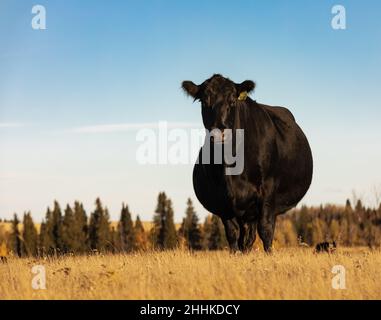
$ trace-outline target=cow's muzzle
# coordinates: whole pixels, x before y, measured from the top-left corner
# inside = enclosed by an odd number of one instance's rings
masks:
[[[232,130],[230,129],[223,129],[225,130],[217,129],[213,129],[210,133],[210,135],[211,143],[218,144],[222,144],[230,142],[232,139]]]

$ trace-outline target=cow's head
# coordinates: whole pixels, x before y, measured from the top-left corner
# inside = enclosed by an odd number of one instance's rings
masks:
[[[205,128],[212,132],[216,129],[217,135],[214,135],[214,142],[224,142],[224,138],[223,134],[218,137],[218,132],[223,133],[225,129],[234,129],[235,113],[235,109],[238,103],[246,99],[247,94],[251,92],[255,87],[255,83],[251,80],[247,80],[239,84],[234,83],[233,81],[218,74],[216,74],[198,86],[191,81],[185,81],[182,83],[182,87],[187,94],[200,101],[202,106],[202,117]]]

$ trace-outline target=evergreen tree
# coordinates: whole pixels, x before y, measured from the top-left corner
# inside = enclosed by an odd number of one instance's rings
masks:
[[[87,251],[87,216],[82,204],[75,202],[74,207],[74,211],[68,204],[65,210],[65,214],[63,219],[62,236],[63,248],[64,252],[83,253]]]
[[[87,252],[89,247],[88,244],[88,219],[82,203],[81,203],[77,201],[74,204],[74,221],[75,221],[73,229],[74,238],[76,239],[76,244],[74,248],[75,253],[76,252],[83,253]]]
[[[69,252],[73,253],[76,252],[78,239],[76,237],[75,230],[74,232],[75,224],[76,222],[74,217],[74,213],[72,209],[68,204],[67,206],[64,215],[63,219],[62,228],[62,248],[63,252],[67,253]]]
[[[380,228],[374,224],[375,218],[376,220],[377,213],[376,211],[371,209],[367,209],[366,212],[366,219],[364,219],[364,240],[366,245],[371,249],[372,249],[376,246],[380,246],[379,234]]]
[[[118,233],[115,229],[115,227],[112,227],[110,233],[111,250],[113,253],[117,253],[120,252],[120,241]]]
[[[220,250],[227,246],[227,243],[223,225],[220,218],[216,215],[212,215],[211,222],[211,227],[209,241],[209,249],[212,250]]]
[[[136,248],[135,237],[135,232],[132,219],[129,210],[128,206],[123,204],[122,207],[121,213],[120,220],[118,224],[118,237],[120,245],[120,250],[123,252],[128,252],[132,251]]]
[[[111,239],[109,217],[108,210],[104,209],[100,199],[98,198],[95,203],[96,207],[90,218],[89,229],[89,238],[90,248],[93,250],[97,250],[101,252],[107,251],[107,250],[111,249]]]
[[[47,253],[46,252],[44,245],[44,240],[46,236],[46,225],[44,221],[43,220],[40,226],[40,232],[38,236],[38,254],[39,256],[43,256]]]
[[[54,201],[54,205],[53,210],[51,214],[51,232],[53,243],[53,249],[54,247],[56,253],[58,253],[62,252],[63,248],[63,226],[62,222],[63,222],[61,209],[59,203],[56,201]]]
[[[12,221],[12,225],[11,234],[10,238],[11,246],[13,252],[16,256],[21,257],[22,255],[22,245],[19,228],[19,222],[18,218],[16,214],[14,214],[14,218]]]
[[[182,224],[179,231],[179,235],[184,238],[189,249],[197,250],[201,250],[201,233],[199,225],[199,220],[197,215],[194,209],[191,199],[188,199],[187,202],[186,216],[183,220]]]
[[[23,219],[23,231],[22,235],[23,241],[22,252],[23,250],[23,255],[28,256],[37,256],[38,252],[38,235],[37,230],[30,213],[25,213]]]
[[[162,249],[162,248],[164,241],[163,237],[164,233],[160,230],[164,230],[164,221],[165,209],[166,197],[165,193],[159,193],[157,203],[157,205],[153,219],[153,227],[151,231],[151,239],[153,247],[157,248]]]
[[[351,211],[352,209],[351,203],[349,199],[346,200],[345,210],[347,211]]]
[[[107,208],[104,208],[104,213],[101,218],[102,218],[100,222],[100,227],[99,231],[101,236],[100,238],[102,239],[101,246],[101,250],[106,251],[114,250],[113,249],[111,241],[111,232],[110,227],[111,225],[109,212]]]
[[[363,211],[364,209],[363,205],[361,200],[359,199],[356,204],[355,211],[359,213]]]
[[[152,231],[152,236],[153,244],[156,248],[163,249],[172,249],[176,247],[177,243],[177,239],[175,225],[173,219],[173,214],[172,203],[170,199],[168,199],[165,193],[161,192],[158,197],[158,202],[153,221],[154,223],[154,227]]]
[[[40,245],[41,253],[45,255],[50,254],[54,252],[55,245],[54,244],[53,235],[52,214],[50,209],[48,206],[45,218],[45,220],[41,225],[39,240]]]
[[[174,249],[177,245],[177,236],[176,229],[174,221],[174,214],[172,206],[172,201],[169,199],[167,199],[166,210],[165,220],[164,227],[165,225],[164,232],[165,233],[164,240],[164,248],[167,249]]]
[[[209,250],[209,241],[211,234],[211,218],[212,218],[209,214],[205,219],[204,223],[202,227],[202,248],[205,250]]]
[[[138,215],[135,223],[134,230],[135,238],[136,248],[140,250],[146,250],[148,246],[147,241],[147,236],[144,229],[143,225],[140,219],[139,215]]]

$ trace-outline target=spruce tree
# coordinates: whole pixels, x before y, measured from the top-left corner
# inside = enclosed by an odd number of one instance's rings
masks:
[[[104,208],[104,213],[101,218],[102,218],[100,222],[100,230],[99,228],[101,243],[101,251],[108,251],[113,250],[113,249],[111,241],[110,217],[109,212],[107,208]]]
[[[18,218],[16,214],[14,214],[14,217],[12,221],[12,226],[10,239],[12,251],[13,251],[14,255],[21,257],[22,255],[22,245],[19,228],[19,222]]]
[[[63,219],[62,228],[62,249],[64,253],[73,253],[77,251],[77,240],[74,228],[75,228],[75,222],[74,213],[70,205],[67,205],[65,211]]]
[[[37,230],[30,213],[25,213],[23,219],[23,231],[22,235],[23,241],[22,251],[24,256],[37,256],[38,252],[38,235]]]
[[[165,192],[159,193],[157,206],[153,220],[154,226],[152,230],[152,238],[154,247],[161,249],[172,249],[176,247],[177,243],[177,239],[175,226],[173,218],[174,214],[173,215],[172,203],[170,199],[168,199]]]
[[[224,229],[221,220],[218,216],[214,215],[212,215],[211,222],[211,226],[209,242],[209,249],[212,250],[220,250],[224,248],[227,244],[226,238],[224,233]]]
[[[120,218],[120,220],[118,224],[118,237],[120,245],[120,250],[123,252],[128,252],[132,251],[136,248],[134,227],[130,212],[128,206],[123,203]]]
[[[166,196],[164,192],[163,193],[159,193],[157,203],[157,205],[153,219],[153,227],[151,231],[151,237],[153,247],[160,249],[163,249],[164,237],[163,239],[164,234],[162,231],[164,228],[165,207],[166,205]]]
[[[349,199],[346,200],[345,210],[347,211],[351,211],[352,209],[351,203]]]
[[[61,209],[59,203],[56,201],[54,201],[54,205],[53,210],[51,214],[51,232],[53,243],[53,248],[55,249],[55,253],[59,253],[63,251],[63,226],[62,222],[63,222]]]
[[[164,248],[167,249],[174,249],[177,245],[177,236],[176,229],[174,221],[174,214],[172,206],[172,201],[169,199],[167,199],[166,208],[165,222],[164,225],[165,226],[164,231]]]
[[[43,256],[46,254],[46,250],[44,246],[44,240],[46,236],[46,224],[43,220],[40,226],[40,232],[38,238],[38,254],[39,256]]]
[[[188,199],[187,203],[186,216],[183,220],[181,227],[179,231],[179,235],[184,238],[189,249],[197,250],[201,250],[201,233],[199,225],[199,220],[197,215],[194,209],[191,199]]]
[[[136,248],[140,250],[146,250],[148,246],[147,245],[147,237],[142,223],[138,214],[135,224],[134,229],[135,238]]]
[[[41,226],[39,240],[40,244],[41,254],[46,255],[51,254],[55,251],[55,246],[53,236],[53,228],[52,213],[49,207],[48,206],[45,218]]]
[[[357,213],[361,213],[365,208],[364,208],[361,200],[359,199],[356,204],[355,209],[355,210]]]
[[[82,203],[76,201],[74,205],[74,220],[75,222],[73,230],[74,236],[76,240],[76,245],[74,249],[75,251],[80,253],[84,253],[88,251],[88,219]]]
[[[74,205],[74,211],[68,204],[65,210],[65,214],[63,219],[62,236],[64,251],[66,252],[79,253],[83,253],[87,251],[87,218],[85,210],[83,209],[83,205],[76,201]]]
[[[115,227],[111,227],[110,236],[111,248],[111,252],[116,253],[120,252],[121,251],[120,246],[120,241],[118,233],[115,229]]]
[[[89,238],[90,248],[93,250],[97,250],[100,252],[104,252],[111,249],[111,239],[109,217],[108,209],[104,209],[100,199],[98,198],[95,203],[96,207],[90,218],[89,229]]]
[[[209,250],[209,242],[211,231],[211,218],[212,218],[209,214],[205,219],[204,223],[202,227],[202,248],[205,250]]]

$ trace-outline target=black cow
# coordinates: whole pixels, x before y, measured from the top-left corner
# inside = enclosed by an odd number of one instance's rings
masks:
[[[198,199],[205,208],[222,219],[231,251],[247,251],[251,249],[254,243],[257,229],[266,253],[271,251],[274,233],[276,217],[281,214],[296,206],[306,193],[309,188],[312,179],[313,161],[309,143],[289,110],[282,107],[274,107],[257,103],[246,95],[255,89],[255,83],[248,80],[238,84],[218,74],[198,85],[190,81],[183,81],[182,86],[186,93],[201,102],[203,123],[206,129],[210,131],[218,129],[222,132],[226,129],[232,129],[234,138],[236,129],[244,129],[244,170],[238,175],[227,175],[226,170],[228,166],[224,160],[221,164],[208,164],[202,158],[202,151],[209,143],[208,138],[200,152],[198,162],[194,165],[193,182],[195,193]],[[213,135],[214,143],[224,148],[225,136],[220,134],[219,136]]]

